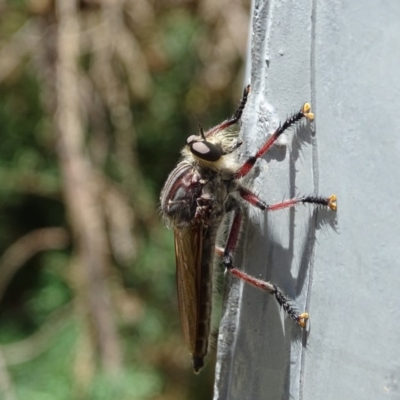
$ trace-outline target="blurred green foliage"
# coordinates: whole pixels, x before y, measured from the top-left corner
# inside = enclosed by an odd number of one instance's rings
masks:
[[[180,330],[175,289],[175,260],[172,233],[166,229],[158,216],[158,194],[164,181],[179,157],[179,151],[186,137],[197,130],[198,120],[206,128],[230,116],[241,88],[241,54],[236,54],[231,61],[222,56],[220,62],[227,62],[231,75],[223,88],[205,84],[206,69],[205,56],[199,57],[199,46],[204,46],[204,41],[213,39],[213,33],[224,16],[208,17],[200,2],[183,2],[172,8],[169,2],[145,2],[151,16],[150,27],[143,23],[143,31],[133,29],[146,57],[153,90],[141,98],[132,92],[130,106],[136,138],[137,167],[144,178],[144,189],[149,195],[154,221],[150,225],[139,217],[135,232],[138,248],[135,258],[123,265],[115,260],[110,273],[110,285],[116,288],[114,293],[117,312],[115,318],[124,354],[123,372],[112,379],[99,368],[92,371],[85,357],[96,359],[96,354],[83,355],[82,347],[89,336],[76,307],[76,286],[70,270],[74,252],[72,243],[58,250],[36,252],[19,266],[0,300],[0,340],[15,394],[17,399],[42,400],[80,399],[84,400],[119,399],[203,399],[211,397],[213,367],[211,361],[200,376],[194,376]],[[5,75],[1,75],[4,64],[0,64],[0,137],[0,252],[4,255],[13,243],[28,233],[44,227],[63,227],[70,232],[57,153],[53,117],[45,105],[48,95],[34,55],[27,52],[16,66]],[[12,45],[13,35],[28,22],[41,26],[54,24],[53,1],[13,1],[0,4],[0,57]],[[113,167],[105,163],[103,172],[109,179],[121,184],[118,174],[120,161],[111,147],[108,157]],[[98,12],[99,3],[80,1],[81,12],[86,14]],[[113,142],[112,118],[105,115],[107,137]],[[4,261],[4,256],[0,261],[0,280]],[[156,38],[149,39],[148,31],[154,32]],[[243,12],[247,12],[248,3],[244,1]],[[138,186],[134,196],[142,196]],[[121,6],[130,6],[128,1]],[[88,138],[92,128],[88,128]]]

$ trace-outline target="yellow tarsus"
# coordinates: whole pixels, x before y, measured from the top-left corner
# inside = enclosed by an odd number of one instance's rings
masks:
[[[307,321],[309,318],[309,314],[307,313],[303,313],[299,315],[298,320],[298,324],[303,328],[307,327],[306,326]]]
[[[307,103],[304,104],[302,108],[302,112],[306,118],[312,121],[313,119],[314,121],[314,113],[311,112],[311,104],[307,102]]]
[[[337,209],[337,196],[335,195],[331,195],[329,198],[329,200],[328,205],[331,210],[336,211]]]

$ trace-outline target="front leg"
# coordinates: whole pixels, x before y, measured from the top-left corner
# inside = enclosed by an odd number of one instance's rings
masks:
[[[279,126],[273,133],[262,147],[257,151],[255,155],[248,158],[246,162],[239,168],[234,177],[238,179],[247,175],[251,171],[255,164],[257,160],[265,154],[270,149],[280,136],[282,134],[289,128],[295,124],[302,119],[305,118],[311,121],[314,119],[314,115],[311,111],[311,106],[309,103],[305,103],[300,111],[294,114],[290,117],[286,119],[284,123]]]

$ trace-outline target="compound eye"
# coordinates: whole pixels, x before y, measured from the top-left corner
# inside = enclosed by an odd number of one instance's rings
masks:
[[[197,157],[205,161],[212,162],[216,162],[221,158],[222,154],[221,150],[215,145],[209,142],[203,141],[195,141],[190,144],[190,151]]]
[[[198,140],[199,140],[198,136],[194,135],[192,135],[188,137],[186,141],[186,144],[189,145]]]

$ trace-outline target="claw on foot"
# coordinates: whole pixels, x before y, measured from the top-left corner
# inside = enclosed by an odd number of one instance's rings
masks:
[[[337,196],[335,195],[331,195],[328,200],[328,205],[331,210],[336,211],[337,209]]]
[[[297,321],[300,326],[300,327],[305,328],[306,326],[307,321],[309,317],[309,314],[307,313],[303,313],[298,316],[298,321]]]
[[[303,313],[299,315],[297,319],[297,323],[303,328],[305,328],[307,324],[308,317],[309,317],[308,313]]]
[[[311,112],[311,104],[309,103],[305,103],[302,108],[302,112],[306,118],[310,120],[310,121],[314,120],[314,113]]]

